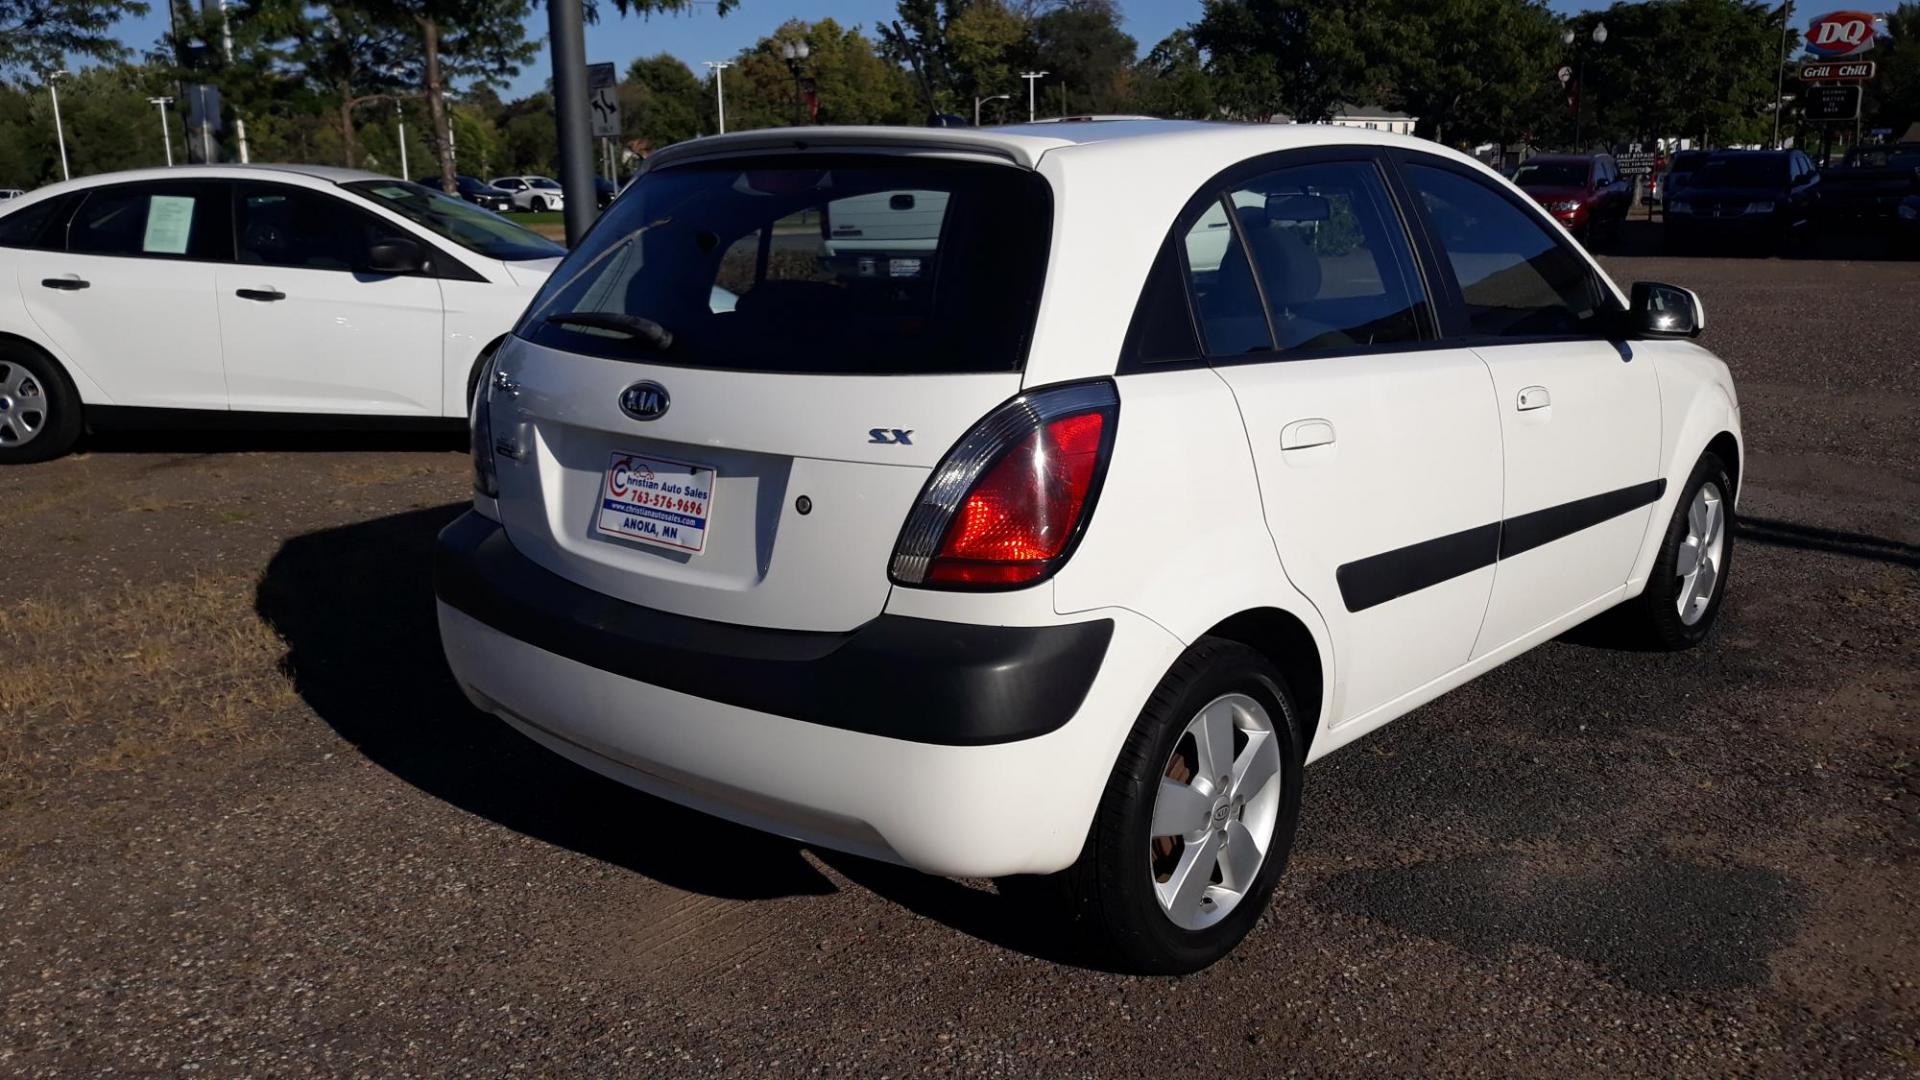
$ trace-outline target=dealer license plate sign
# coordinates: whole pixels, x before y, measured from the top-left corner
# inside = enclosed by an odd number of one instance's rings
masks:
[[[601,533],[643,543],[694,553],[702,552],[707,535],[715,470],[711,467],[618,451],[612,454],[604,475],[596,526]]]

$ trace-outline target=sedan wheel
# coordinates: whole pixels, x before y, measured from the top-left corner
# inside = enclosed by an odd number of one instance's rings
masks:
[[[0,448],[20,448],[34,441],[46,428],[51,406],[45,384],[21,363],[0,359]]]

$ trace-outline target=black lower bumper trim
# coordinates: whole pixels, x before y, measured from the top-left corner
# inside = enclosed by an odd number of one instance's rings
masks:
[[[1040,736],[1065,724],[1083,703],[1112,637],[1111,619],[1042,627],[981,626],[884,614],[846,633],[789,631],[737,626],[643,608],[575,584],[531,562],[513,548],[501,524],[469,511],[442,531],[435,549],[435,592],[444,603],[522,642],[619,676],[752,710],[869,734],[944,745],[992,744]]]

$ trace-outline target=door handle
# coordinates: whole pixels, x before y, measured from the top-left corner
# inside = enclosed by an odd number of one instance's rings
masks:
[[[1282,451],[1300,450],[1332,444],[1335,440],[1335,431],[1331,422],[1323,418],[1308,418],[1291,422],[1284,426],[1281,433],[1280,442]]]
[[[66,276],[41,279],[41,284],[45,287],[58,290],[69,291],[75,291],[90,288],[90,282],[71,274]]]
[[[1517,411],[1529,411],[1548,407],[1552,404],[1549,392],[1544,386],[1530,386],[1519,391],[1516,402]]]
[[[284,299],[286,294],[276,289],[270,288],[258,289],[242,288],[236,290],[236,295],[241,298],[250,300],[266,302],[278,301]]]

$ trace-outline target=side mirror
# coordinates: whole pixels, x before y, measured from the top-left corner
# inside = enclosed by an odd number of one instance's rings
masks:
[[[1650,338],[1690,338],[1699,336],[1706,328],[1704,308],[1698,296],[1690,290],[1669,284],[1644,281],[1633,283],[1630,295],[1629,326],[1635,336]]]
[[[412,240],[401,238],[391,238],[372,245],[368,251],[367,268],[371,272],[385,274],[404,274],[418,272],[426,267],[426,254],[422,246]]]

